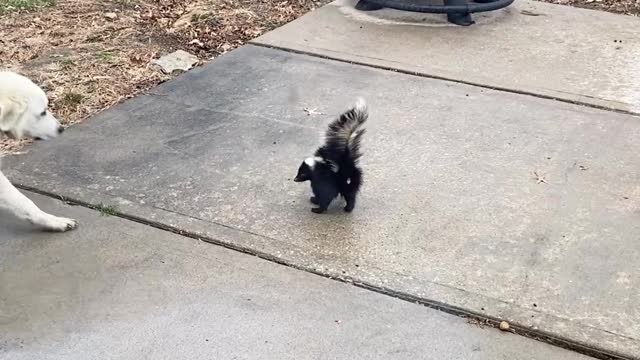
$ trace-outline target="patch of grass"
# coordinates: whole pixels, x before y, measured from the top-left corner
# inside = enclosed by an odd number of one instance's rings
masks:
[[[59,101],[60,104],[66,106],[76,106],[80,104],[84,98],[84,96],[78,93],[70,92],[66,93],[65,93]]]
[[[216,28],[222,25],[222,20],[217,17],[213,14],[209,13],[203,13],[201,14],[194,14],[191,18],[191,22],[192,26],[208,26],[212,28]]]
[[[114,57],[113,53],[109,52],[103,52],[100,54],[100,58],[104,61],[108,61],[109,62],[113,61]]]
[[[29,11],[44,7],[49,7],[55,5],[55,0],[0,0],[0,15],[2,15],[14,11]]]
[[[112,216],[116,215],[118,211],[117,207],[109,205],[101,204],[99,204],[96,209],[100,212],[101,216]]]
[[[66,71],[71,69],[75,64],[73,60],[68,58],[64,58],[59,61],[60,67],[61,69]]]
[[[137,0],[112,0],[114,4],[124,7],[132,7],[138,4],[140,2]]]

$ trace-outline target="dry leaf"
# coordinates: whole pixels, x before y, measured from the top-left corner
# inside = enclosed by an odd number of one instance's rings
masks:
[[[309,109],[311,108],[305,108],[302,110],[306,112],[308,116],[315,115],[324,115],[324,113],[317,111],[317,108]]]

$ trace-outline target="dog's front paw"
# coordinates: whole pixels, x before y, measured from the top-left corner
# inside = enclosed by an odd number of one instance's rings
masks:
[[[47,231],[58,232],[64,232],[76,229],[78,226],[77,220],[61,217],[49,216],[44,223],[40,224],[43,229]]]
[[[325,212],[326,210],[326,208],[312,208],[311,210],[313,213],[320,214]]]

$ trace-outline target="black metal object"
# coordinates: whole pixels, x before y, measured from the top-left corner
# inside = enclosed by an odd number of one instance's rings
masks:
[[[444,5],[426,4],[418,0],[360,0],[357,4],[355,8],[359,10],[366,11],[376,10],[384,8],[389,8],[415,12],[448,14],[448,21],[458,25],[468,26],[474,23],[471,17],[470,13],[484,12],[497,10],[508,6],[514,2],[514,0],[476,0],[472,3],[467,0],[444,0]]]
[[[470,12],[466,11],[467,12],[447,12],[447,19],[449,22],[457,25],[466,26],[472,25],[474,22],[472,19]],[[444,0],[445,7],[450,7],[467,6],[469,5],[467,0]]]

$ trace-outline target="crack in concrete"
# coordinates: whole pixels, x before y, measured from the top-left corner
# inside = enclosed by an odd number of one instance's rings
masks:
[[[604,106],[581,101],[560,98],[549,95],[539,94],[534,92],[503,87],[492,86],[474,82],[456,79],[419,72],[399,69],[387,66],[369,64],[360,61],[346,60],[326,55],[315,54],[309,51],[291,49],[284,47],[259,43],[251,41],[249,45],[282,51],[290,53],[302,55],[333,61],[393,72],[430,79],[439,80],[493,90],[529,96],[571,104],[629,115],[636,116],[640,116],[640,112]]]
[[[417,304],[452,315],[463,318],[474,319],[497,329],[502,319],[490,316],[459,307],[450,305],[439,301],[428,299],[356,279],[350,276],[335,276],[308,266],[296,264],[290,261],[268,253],[247,247],[238,245],[162,223],[137,216],[115,211],[113,215],[118,217],[148,226],[222,247],[295,269],[352,285],[405,301]],[[533,329],[517,324],[511,324],[509,332],[589,356],[604,360],[636,360],[630,357],[603,349],[597,348],[538,329]],[[65,203],[84,207],[93,210],[99,211],[100,206],[24,185],[14,184],[17,188],[60,200]],[[269,239],[268,237],[209,221],[201,220],[230,229]],[[157,207],[158,209],[199,220],[195,217]],[[598,328],[596,329],[632,340],[636,339]]]

